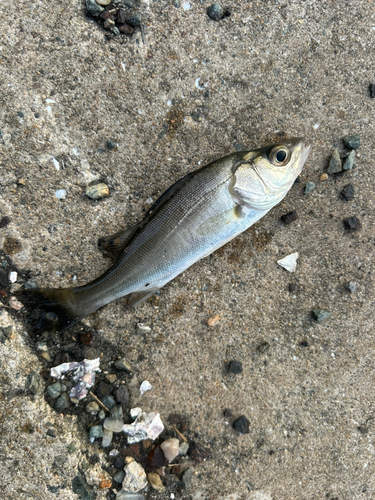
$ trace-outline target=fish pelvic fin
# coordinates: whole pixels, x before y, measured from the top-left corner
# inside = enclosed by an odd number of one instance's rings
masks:
[[[73,288],[51,289],[42,289],[28,289],[17,292],[16,297],[30,312],[29,321],[31,328],[31,333],[36,334],[40,334],[46,331],[50,331],[54,333],[62,333],[92,311],[86,311],[81,307]]]

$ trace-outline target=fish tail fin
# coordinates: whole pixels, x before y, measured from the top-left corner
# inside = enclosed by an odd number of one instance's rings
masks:
[[[58,333],[62,333],[92,311],[85,311],[85,308],[81,305],[74,288],[50,289],[29,289],[20,291],[16,294],[16,298],[30,311],[29,321],[32,327],[32,333],[39,334],[46,330]]]

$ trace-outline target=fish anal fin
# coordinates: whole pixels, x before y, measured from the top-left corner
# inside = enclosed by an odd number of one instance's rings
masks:
[[[146,290],[142,292],[135,292],[130,295],[128,301],[129,306],[136,307],[136,306],[141,304],[158,291],[158,288],[155,288],[151,290]]]

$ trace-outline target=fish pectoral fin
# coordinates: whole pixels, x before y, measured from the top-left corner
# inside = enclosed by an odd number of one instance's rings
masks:
[[[154,289],[141,292],[135,292],[130,295],[128,301],[129,306],[135,307],[139,305],[145,301],[159,290],[159,288],[154,288]]]
[[[102,253],[104,257],[108,257],[115,261],[116,261],[128,245],[131,239],[137,231],[138,225],[132,226],[123,231],[118,232],[112,235],[100,238],[99,238],[98,242],[98,246]]]

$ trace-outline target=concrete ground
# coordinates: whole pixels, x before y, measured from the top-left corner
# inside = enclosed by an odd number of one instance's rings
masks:
[[[81,347],[82,357],[100,357],[104,369],[120,356],[125,356],[138,370],[131,384],[147,379],[154,388],[142,397],[133,392],[132,405],[159,412],[165,424],[170,413],[180,413],[189,423],[189,436],[207,449],[207,460],[194,464],[190,490],[146,491],[145,498],[256,500],[375,499],[374,328],[374,118],[375,99],[370,98],[369,85],[375,83],[374,64],[375,13],[371,1],[223,2],[232,15],[216,23],[205,14],[210,1],[127,1],[127,12],[141,16],[143,32],[112,37],[84,14],[84,4],[77,0],[40,2],[11,0],[4,5],[0,23],[0,214],[11,219],[0,231],[2,249],[21,274],[45,286],[67,286],[88,281],[100,275],[109,265],[97,249],[97,240],[141,218],[144,211],[172,183],[198,166],[238,149],[251,149],[290,136],[305,136],[314,146],[300,179],[283,202],[248,231],[174,280],[155,297],[134,310],[127,310],[123,300],[115,301],[84,322],[96,333],[93,346]],[[24,388],[29,371],[41,372],[50,367],[28,335],[23,315],[1,308],[0,327],[13,326],[12,334],[0,346],[0,423],[0,498],[9,500],[40,499],[79,499],[71,481],[82,473],[97,499],[114,498],[114,491],[98,488],[102,469],[110,463],[107,450],[88,441],[86,424],[79,414],[61,414],[52,409],[43,395],[33,395]],[[341,138],[348,134],[362,136],[353,170],[320,180],[335,145],[344,154]],[[88,200],[83,191],[96,180],[108,184],[111,196],[99,201]],[[296,250],[300,255],[296,272],[292,275],[278,266],[275,261]],[[233,420],[243,414],[250,420],[250,434],[239,434],[232,427]],[[343,220],[353,215],[361,221],[361,230],[352,233],[344,230]],[[318,307],[332,312],[324,323],[315,322],[310,311]],[[339,193],[346,184],[354,185],[354,200],[344,202]],[[242,374],[228,374],[226,367],[230,360],[242,361]],[[295,209],[300,217],[290,225],[283,225],[280,216]],[[135,333],[137,322],[152,327],[148,334]],[[207,318],[216,314],[222,317],[215,327],[207,327]],[[311,194],[303,195],[307,180],[317,183]],[[356,292],[350,293],[344,285],[356,281]],[[54,195],[59,189],[67,190],[64,201]],[[233,417],[223,417],[224,408],[232,409]],[[112,151],[107,148],[108,139],[117,145]]]

